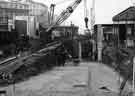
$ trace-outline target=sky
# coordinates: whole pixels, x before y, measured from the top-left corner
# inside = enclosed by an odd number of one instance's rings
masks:
[[[98,24],[108,24],[113,23],[112,21],[112,17],[116,15],[130,6],[132,6],[135,1],[135,0],[95,0],[95,23]],[[85,28],[84,17],[84,5],[83,0],[82,1],[80,4],[67,20],[66,20],[64,24],[69,25],[71,22],[77,26],[79,26],[80,30],[83,30]],[[67,6],[71,3],[75,1],[76,0],[63,0],[66,1],[60,4],[56,4],[55,10],[55,14],[59,15],[62,10],[66,9]],[[35,0],[33,1],[41,2],[45,4],[49,7],[52,2],[55,2],[53,3],[64,1],[62,0],[39,0],[41,1],[37,0]],[[92,5],[92,0],[87,0],[87,7],[89,11],[89,13],[90,13],[90,9]],[[90,25],[90,14],[89,15],[89,27]]]

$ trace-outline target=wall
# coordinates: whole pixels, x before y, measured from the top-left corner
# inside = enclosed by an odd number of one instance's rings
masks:
[[[17,27],[18,26],[20,25],[20,26],[20,30],[22,28],[23,29],[27,32],[24,32],[24,34],[29,36],[33,38],[39,38],[36,34],[36,22],[37,24],[36,19],[34,16],[16,16],[15,20],[18,20],[18,23],[20,20],[20,23],[20,24],[19,24],[17,25],[16,26],[17,29],[19,30]],[[21,26],[21,22],[22,21],[22,24],[26,27]],[[26,22],[25,25],[23,22]],[[21,30],[19,32],[23,33],[21,31]],[[24,28],[25,28],[26,29],[24,29]]]
[[[120,48],[120,46],[127,47],[131,47],[135,46],[135,38],[134,40],[135,36],[135,32],[134,34],[135,26],[133,23],[126,24],[128,23],[119,23],[121,24],[117,24],[117,26],[114,26],[114,31],[116,34],[118,38],[118,44]]]

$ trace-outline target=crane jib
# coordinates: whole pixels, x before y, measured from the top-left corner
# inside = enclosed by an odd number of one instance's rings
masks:
[[[76,1],[66,8],[67,9],[63,11],[58,17],[55,22],[54,24],[53,22],[52,26],[51,24],[49,28],[47,28],[46,32],[49,32],[54,26],[59,25],[65,21],[74,11],[76,7],[80,4],[82,0],[76,0]]]

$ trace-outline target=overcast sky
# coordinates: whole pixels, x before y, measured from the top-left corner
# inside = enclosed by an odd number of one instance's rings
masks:
[[[132,6],[134,1],[135,1],[135,0],[95,0],[95,10],[96,24],[105,24],[112,23],[112,17],[120,12],[124,10],[130,6]],[[68,24],[70,24],[71,21],[76,25],[80,27],[82,30],[84,27],[84,5],[83,0],[82,1],[81,3],[74,12],[68,19],[65,23]],[[74,0],[65,0],[65,2],[60,4],[56,5],[55,12],[55,14],[58,14],[67,7],[70,3],[76,1]],[[40,2],[42,2],[48,6],[49,6],[51,2],[59,2],[64,0],[40,0]],[[92,4],[91,5],[92,0],[87,0],[87,5],[89,10],[90,9]],[[39,2],[39,0],[34,0],[37,1]]]

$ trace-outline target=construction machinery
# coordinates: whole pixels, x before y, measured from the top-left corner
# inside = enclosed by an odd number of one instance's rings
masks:
[[[84,16],[85,26],[87,30],[88,28],[88,20],[89,22],[88,15],[87,2],[87,0],[84,0]]]
[[[72,3],[63,11],[61,13],[57,18],[55,22],[52,23],[53,19],[54,11],[55,4],[54,6],[52,3],[51,8],[52,11],[51,14],[52,17],[51,18],[52,20],[49,27],[45,30],[44,30],[41,32],[47,34],[48,35],[44,35],[43,38],[47,39],[45,38],[50,38],[51,36],[52,31],[55,26],[59,26],[61,24],[67,19],[68,19],[68,18],[74,11],[77,7],[82,1],[83,0],[76,0]],[[1,69],[3,73],[4,72],[6,71],[10,72],[8,74],[12,73],[12,71],[14,71],[21,67],[24,63],[23,64],[22,60],[20,60],[16,59],[15,62],[16,60],[15,64],[14,62],[9,63],[11,64],[7,64],[10,66],[5,66],[4,64],[4,68]],[[23,56],[19,58],[23,58],[26,59],[31,58],[32,55],[33,57],[33,54],[35,55],[34,53],[32,54],[31,52],[28,56]],[[36,53],[35,51],[36,55],[36,56],[43,56],[42,52],[37,51]],[[88,16],[87,14],[85,20],[86,24],[86,28],[88,28]],[[41,47],[41,51],[42,49],[44,54],[44,49],[46,49],[46,46],[43,46],[43,50]],[[16,66],[15,69],[12,70],[11,67],[13,67]],[[59,40],[60,44],[62,43],[61,40]],[[42,44],[46,45],[48,44],[44,43]],[[9,61],[6,61],[6,65],[7,63]],[[53,45],[55,44],[51,45],[51,46],[55,46]],[[10,59],[9,62],[11,61]],[[11,70],[9,71],[7,70]],[[49,48],[50,50],[50,47]],[[17,64],[18,63],[20,64]]]
[[[55,8],[56,6],[64,3],[68,1],[71,1],[69,0],[66,1],[64,0],[59,2],[53,3],[51,3],[50,8],[49,20],[49,24],[52,24],[54,21]]]
[[[74,2],[66,8],[67,9],[62,12],[61,13],[57,18],[56,21],[47,28],[46,32],[48,32],[54,27],[57,25],[59,25],[65,21],[74,11],[81,2],[83,0],[77,0]],[[52,14],[54,13],[54,6],[56,5],[52,5],[51,11],[52,10],[53,11]]]
[[[32,53],[28,53],[30,54],[25,56],[20,56],[19,57],[18,59],[18,57],[18,55],[20,55],[22,54],[22,52],[18,54],[17,57],[16,59],[16,56],[14,61],[14,57],[12,62],[11,59],[8,59],[4,60],[4,65],[2,61],[2,67],[0,69],[0,73],[5,74],[13,74],[11,73],[18,69],[23,65],[24,65],[23,61],[21,60],[19,60],[20,57],[21,58],[23,58],[23,60],[26,59],[30,58],[34,55],[33,54],[39,57],[44,56],[44,54],[42,54],[46,51],[44,49],[48,48],[50,50],[50,48],[55,46],[55,44],[51,45],[51,47],[47,48],[49,47],[46,47],[47,43],[44,43],[44,46],[40,49],[44,52],[37,51]],[[67,9],[63,11],[58,17],[56,21],[56,22],[53,23],[44,31],[41,33],[45,33],[49,34],[44,36],[47,36],[42,38],[44,38],[48,37],[47,38],[51,36],[50,33],[51,35],[52,28],[53,28],[58,25],[59,25],[63,22],[72,14],[76,7],[80,4],[82,0],[77,0],[74,2],[66,8]],[[61,41],[59,40],[56,44],[56,45],[60,43],[61,45]],[[54,11],[53,7],[52,9],[50,10]],[[54,8],[54,5],[52,5],[53,6]],[[53,17],[53,12],[52,15]]]

